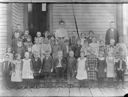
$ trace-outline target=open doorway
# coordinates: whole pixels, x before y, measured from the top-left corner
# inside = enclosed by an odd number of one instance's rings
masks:
[[[36,32],[39,31],[42,33],[43,36],[44,31],[49,30],[49,25],[48,27],[49,23],[49,7],[48,9],[49,4],[46,5],[46,11],[42,11],[42,3],[33,3],[32,6],[32,10],[33,11],[29,12],[28,17],[28,26],[30,33],[31,37],[32,35],[32,40],[33,42],[35,35],[36,37]]]

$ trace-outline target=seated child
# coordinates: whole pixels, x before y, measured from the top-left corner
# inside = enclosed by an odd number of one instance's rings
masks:
[[[21,55],[19,54],[14,55],[17,56],[14,58],[16,58],[13,62],[15,68],[14,69],[14,70],[11,75],[11,81],[14,82],[15,86],[13,87],[17,88],[21,88],[20,85],[22,81],[22,72],[21,74],[22,68],[22,62]]]
[[[34,71],[33,75],[35,80],[34,83],[34,87],[36,88],[40,87],[39,86],[40,81],[39,83],[39,77],[42,65],[41,62],[40,58],[38,57],[38,53],[34,53],[34,57],[32,61],[32,66],[33,64],[32,68],[33,66],[33,73]]]
[[[22,75],[22,78],[24,82],[24,87],[30,88],[31,84],[31,80],[34,78],[33,75],[33,66],[32,68],[33,64],[32,66],[32,60],[30,59],[29,52],[25,52],[25,58],[23,60]]]
[[[76,66],[77,61],[74,56],[74,52],[73,51],[69,51],[69,57],[67,59],[67,66],[68,64],[67,69],[67,73],[68,83],[71,87],[72,86],[71,83],[72,78],[75,76]]]
[[[85,52],[83,51],[81,51],[80,56],[77,60],[77,73],[76,77],[79,81],[80,87],[84,86],[85,85],[84,81],[85,82],[86,79],[87,81],[87,67],[86,60],[87,60],[85,56]]]

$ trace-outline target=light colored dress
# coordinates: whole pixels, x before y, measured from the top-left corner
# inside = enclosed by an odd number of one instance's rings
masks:
[[[87,79],[87,75],[86,66],[86,58],[82,59],[78,58],[77,62],[78,60],[77,69],[77,73],[76,77],[78,80],[82,80]]]
[[[11,77],[11,81],[16,82],[22,82],[22,71],[21,73],[22,60],[16,60],[14,61],[15,67],[15,72],[12,73]]]
[[[115,76],[114,66],[115,62],[114,57],[106,57],[107,67],[107,77],[112,78],[116,77]]]
[[[22,76],[23,79],[33,79],[33,73],[31,67],[31,63],[32,65],[31,60],[32,59],[23,59],[23,63]]]

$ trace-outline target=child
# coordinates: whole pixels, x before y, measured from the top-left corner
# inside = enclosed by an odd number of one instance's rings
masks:
[[[31,37],[28,37],[26,42],[24,42],[25,49],[26,49],[27,51],[28,47],[33,46],[32,40]]]
[[[56,79],[60,81],[62,80],[59,80],[64,78],[64,74],[66,67],[66,61],[63,56],[63,52],[62,51],[58,51],[58,56],[54,61],[54,67],[56,74]]]
[[[35,38],[37,39],[37,40],[39,44],[41,44],[43,39],[43,37],[41,37],[41,32],[37,32],[36,36],[37,35]]]
[[[101,53],[99,52],[104,53],[105,57],[107,52],[106,53],[106,49],[105,42],[102,40],[100,40],[99,45],[99,49],[98,53]]]
[[[27,50],[25,51],[29,52],[29,58],[32,59],[33,59],[32,46],[28,46]]]
[[[38,57],[38,53],[35,52],[34,55],[34,57],[32,61],[33,69],[34,73],[33,73],[35,81],[34,83],[34,87],[37,88],[39,87],[39,82],[40,84],[39,79],[39,77],[42,65],[41,62],[40,58]]]
[[[24,57],[25,49],[23,45],[22,41],[18,41],[17,44],[17,48],[15,54],[19,53],[21,56],[22,59]]]
[[[120,59],[116,62],[115,63],[116,72],[117,80],[117,85],[119,85],[119,81],[121,80],[122,82],[122,88],[124,84],[124,75],[126,68],[126,63],[123,57],[123,56],[120,55],[119,58]]]
[[[69,40],[69,43],[70,47],[74,47],[76,44],[76,35],[75,37],[74,33],[77,33],[75,32],[72,33],[73,35],[72,34]]]
[[[115,59],[112,52],[109,52],[107,57],[106,58],[107,68],[106,73],[107,71],[107,77],[110,85],[111,82],[112,84],[115,77],[115,67],[114,69],[115,63]]]
[[[45,57],[45,53],[48,52],[51,54],[51,49],[52,51],[51,46],[49,40],[43,40],[43,42],[41,46],[41,60],[43,64],[43,58]]]
[[[92,84],[95,83],[93,82],[97,80],[97,72],[96,74],[97,68],[97,59],[96,55],[95,55],[93,50],[90,49],[89,54],[87,57],[87,64],[88,78],[89,82],[90,80],[89,87],[92,87]]]
[[[49,52],[46,52],[45,54],[45,58],[43,59],[42,72],[45,78],[45,83],[46,81],[45,86],[47,82],[48,79],[50,82],[51,78],[50,80],[51,77],[51,73],[53,68],[53,61],[52,57],[51,57]]]
[[[85,39],[85,34],[83,33],[81,33],[81,39],[80,37],[81,45],[85,44],[84,43]]]
[[[35,54],[35,51],[40,59],[41,57],[41,45],[39,44],[37,39],[35,37],[35,43],[32,47],[32,53]]]
[[[89,37],[87,39],[89,44],[92,43],[92,39],[94,38],[95,34],[93,31],[89,31]]]
[[[73,51],[69,51],[69,57],[67,59],[67,66],[68,64],[67,69],[67,73],[68,83],[70,86],[71,87],[72,87],[71,82],[72,78],[75,76],[76,66],[77,61],[74,56],[74,52]]]
[[[24,82],[24,87],[25,87],[29,88],[31,84],[31,80],[33,79],[33,73],[32,60],[30,59],[29,52],[25,52],[25,58],[23,59],[23,63],[22,74],[22,78]]]
[[[80,40],[78,38],[77,43],[74,48],[71,49],[74,51],[75,58],[78,59],[76,58],[80,57],[80,51],[82,47],[81,44]]]
[[[107,76],[105,76],[106,74],[106,68],[107,66],[105,57],[104,52],[100,52],[98,57],[97,68],[98,80],[98,84],[100,88],[101,85],[101,88],[105,77]]]
[[[59,44],[57,39],[56,38],[54,45],[52,47],[52,55],[53,59],[56,59],[58,54],[58,51],[61,50],[62,50],[60,45]]]
[[[15,67],[13,72],[12,73],[11,77],[11,81],[15,83],[15,87],[14,85],[15,88],[20,88],[20,84],[22,81],[22,73],[21,75],[22,68],[22,64],[21,55],[20,54],[16,54],[16,60],[13,61],[14,67]]]
[[[10,73],[11,75],[12,66],[13,54],[11,52],[11,48],[7,48],[7,51],[5,55],[4,56],[4,61],[2,67],[4,80],[4,84],[6,88],[10,88],[10,84],[11,78]]]
[[[26,29],[22,38],[23,42],[27,42],[27,39],[32,37],[29,35],[29,31],[27,30]]]
[[[98,57],[99,45],[97,42],[96,38],[93,38],[92,41],[93,42],[89,44],[89,45],[94,52],[94,54]]]
[[[56,40],[54,35],[52,35],[50,39],[50,42],[52,49],[55,43],[55,39]]]
[[[85,56],[85,52],[83,51],[81,51],[80,54],[80,58],[77,59],[77,73],[76,77],[79,81],[80,85],[80,87],[84,86],[85,82],[84,84],[85,80],[87,80],[87,69],[86,58],[83,56]]]
[[[14,34],[14,38],[12,38],[12,49],[13,47],[12,51],[16,52],[17,47],[17,43],[20,39],[20,33],[19,32],[15,32]]]
[[[84,44],[82,46],[81,51],[84,51],[86,55],[84,56],[87,56],[88,55],[89,45],[87,40],[84,40]]]

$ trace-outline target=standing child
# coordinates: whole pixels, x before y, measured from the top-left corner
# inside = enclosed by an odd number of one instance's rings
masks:
[[[119,85],[119,82],[121,79],[122,83],[122,88],[124,84],[124,75],[126,68],[126,63],[123,57],[123,56],[120,55],[120,57],[118,61],[116,62],[115,63],[116,72],[117,78],[117,85]]]
[[[11,77],[11,81],[14,82],[15,86],[14,87],[18,89],[20,88],[20,85],[22,81],[22,73],[21,75],[22,68],[22,64],[21,55],[20,54],[16,54],[16,60],[13,61],[14,67],[15,67],[13,72],[12,73]]]
[[[104,79],[106,76],[105,77],[106,73],[106,66],[107,66],[105,57],[103,52],[100,52],[98,57],[97,70],[98,78],[98,82],[99,88],[101,86],[102,87]]]
[[[74,77],[76,69],[76,65],[77,61],[74,56],[74,52],[73,51],[69,51],[69,57],[67,59],[67,63],[68,67],[67,65],[67,71],[68,83],[70,86],[71,87],[72,87],[72,83],[71,82],[73,77]]]
[[[86,79],[87,81],[87,66],[86,61],[87,59],[85,57],[85,53],[86,52],[82,51],[80,53],[80,58],[78,58],[77,63],[77,73],[76,77],[79,81],[80,85],[80,87],[84,86],[85,82]]]
[[[41,62],[40,58],[38,57],[38,53],[35,52],[34,55],[34,57],[32,61],[33,69],[34,73],[33,73],[35,81],[34,82],[34,87],[37,88],[39,87],[40,82],[39,81],[39,77],[42,65]]]
[[[69,40],[65,40],[64,43],[63,48],[62,46],[63,50],[63,55],[66,59],[68,57],[70,48],[69,44]]]
[[[29,31],[27,30],[25,30],[23,37],[22,35],[23,42],[27,42],[27,39],[32,37],[29,35]]]
[[[41,32],[37,32],[36,35],[38,36],[35,37],[37,40],[39,44],[41,44],[43,39],[43,37],[41,37]]]
[[[22,78],[24,82],[24,87],[25,87],[29,88],[31,84],[31,80],[33,79],[33,73],[32,60],[30,59],[29,52],[25,52],[25,58],[23,59],[23,63],[22,74]]]
[[[10,83],[11,79],[10,72],[11,74],[12,65],[13,55],[11,51],[11,50],[10,46],[8,49],[7,47],[7,51],[4,57],[4,61],[2,67],[3,71],[4,83],[4,84],[6,88],[10,88]]]
[[[81,51],[84,51],[85,52],[85,56],[87,56],[88,55],[89,45],[87,40],[84,40],[84,44],[82,46]]]
[[[63,56],[63,52],[62,51],[58,51],[58,55],[56,59],[54,61],[54,67],[56,74],[56,79],[60,82],[63,78],[64,80],[64,75],[66,67],[66,63],[67,63]]]
[[[22,41],[18,41],[17,44],[17,48],[15,54],[19,53],[21,56],[22,59],[24,57],[25,49],[23,45]]]
[[[79,40],[78,38],[77,43],[74,48],[71,49],[74,51],[75,58],[78,59],[76,58],[80,57],[80,53],[81,47],[82,49],[80,38]]]
[[[88,67],[87,65],[88,70],[87,68],[88,72],[88,80],[90,81],[89,86],[89,87],[93,87],[92,86],[97,79],[97,71],[96,73],[97,69],[97,58],[93,51],[93,50],[90,49],[89,54],[87,57],[87,63]]]
[[[48,79],[50,82],[51,78],[50,80],[51,76],[51,72],[53,67],[53,60],[49,52],[46,52],[45,54],[45,58],[43,59],[42,72],[45,78],[45,82],[46,82],[45,84],[46,86]]]

